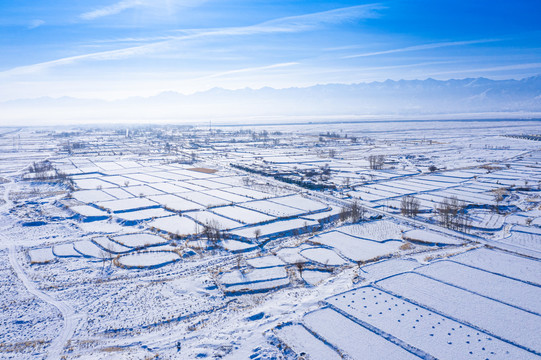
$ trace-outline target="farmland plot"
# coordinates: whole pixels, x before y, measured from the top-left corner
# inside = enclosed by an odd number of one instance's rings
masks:
[[[361,323],[371,327],[377,333],[387,338],[398,339],[409,345],[411,350],[423,358],[431,356],[441,359],[484,359],[488,357],[492,359],[537,359],[536,355],[494,337],[462,323],[436,313],[426,308],[373,287],[369,286],[352,290],[326,299],[333,309],[352,317]]]
[[[152,187],[148,185],[138,185],[136,186],[128,186],[123,188],[124,190],[128,192],[134,197],[150,196],[155,195],[159,195],[164,194],[163,192]]]
[[[421,358],[389,341],[377,334],[329,308],[326,308],[306,314],[303,319],[303,324],[313,332],[317,334],[342,352],[346,354],[352,359],[380,359],[383,357],[391,359],[419,359]]]
[[[427,230],[415,229],[413,230],[405,231],[403,234],[403,238],[414,242],[418,242],[430,244],[445,245],[459,245],[464,243],[464,241],[458,238],[443,234]]]
[[[343,358],[338,353],[317,338],[303,326],[298,324],[291,324],[273,330],[277,337],[297,354],[308,354],[309,359],[318,360],[338,360]]]
[[[202,193],[204,193],[209,195],[214,196],[232,203],[237,203],[244,202],[252,200],[252,199],[248,197],[235,194],[218,189],[213,189],[215,190],[207,190]]]
[[[237,221],[242,223],[251,225],[275,220],[277,218],[262,213],[244,208],[239,206],[233,205],[228,206],[213,208],[212,212]]]
[[[406,227],[387,220],[379,220],[381,221],[367,222],[339,227],[337,230],[345,234],[370,240],[381,242],[389,240],[398,240],[402,239],[402,232],[409,229]]]
[[[187,200],[175,195],[169,194],[162,195],[150,196],[148,198],[158,204],[168,209],[181,212],[195,210],[199,210],[204,209],[204,206],[191,201]]]
[[[222,275],[218,280],[223,284],[225,293],[261,292],[279,288],[289,284],[289,278],[286,271],[283,267],[275,267],[271,268],[255,269],[247,273],[243,273],[238,270],[231,271]]]
[[[541,316],[530,313],[456,287],[413,273],[406,273],[376,282],[377,285],[400,296],[425,306],[459,321],[474,325],[493,335],[535,352],[541,353],[541,346],[538,329]],[[499,314],[497,319],[491,315],[495,313]]]
[[[102,191],[112,196],[117,199],[125,199],[132,198],[138,196],[138,195],[135,196],[122,188],[109,188],[111,189],[106,189]]]
[[[77,214],[84,217],[89,218],[97,218],[108,217],[109,215],[108,213],[100,209],[91,206],[85,205],[79,205],[75,206],[71,206],[70,209],[71,210]]]
[[[180,256],[176,252],[168,251],[146,251],[144,252],[137,252],[125,255],[120,256],[115,262],[118,266],[128,268],[154,268],[164,266],[180,260]]]
[[[165,244],[168,241],[159,236],[153,234],[141,233],[137,233],[135,234],[128,234],[116,236],[112,237],[112,240],[126,247],[133,248],[141,248]]]
[[[204,206],[208,208],[217,206],[228,205],[230,202],[226,200],[222,199],[200,192],[194,191],[189,192],[184,192],[177,195],[185,199],[199,204]]]
[[[269,201],[280,204],[303,210],[306,213],[311,213],[324,211],[330,208],[326,205],[321,203],[310,199],[305,198],[299,195],[291,195],[293,196],[288,196],[269,199]]]
[[[310,247],[300,251],[299,254],[309,261],[312,261],[319,264],[327,266],[340,266],[346,264],[347,262],[335,252],[329,249],[321,247]]]
[[[82,191],[77,191],[72,194],[73,198],[81,202],[86,203],[90,203],[106,201],[116,200],[116,198],[100,190],[80,190]]]
[[[282,217],[288,217],[297,216],[305,213],[305,211],[295,208],[266,200],[257,200],[245,203],[240,206],[253,210],[258,211],[271,216]]]
[[[66,243],[64,244],[58,244],[53,246],[53,254],[58,257],[78,257],[82,256],[80,253],[75,250],[73,244],[71,243]]]
[[[498,251],[481,248],[464,253],[450,258],[454,261],[476,268],[508,277],[538,285],[541,285],[541,279],[536,275],[541,273],[541,262],[510,254]]]
[[[117,254],[133,251],[133,248],[125,246],[117,242],[113,241],[107,237],[103,236],[99,236],[92,239],[93,244],[94,243],[106,251],[110,253]]]
[[[96,202],[95,205],[101,208],[106,209],[115,213],[128,211],[133,210],[145,209],[147,208],[158,207],[158,204],[152,201],[145,198],[130,198],[128,199],[105,201]]]
[[[175,235],[180,236],[186,236],[194,234],[200,232],[200,227],[197,223],[187,217],[175,216],[160,218],[148,223],[149,227]]]
[[[315,237],[310,241],[336,249],[341,255],[355,262],[372,260],[373,259],[388,256],[398,252],[400,247],[403,243],[400,241],[393,241],[379,242],[367,240],[347,235],[347,234],[336,231],[331,231]]]
[[[198,211],[196,212],[191,212],[187,214],[187,216],[198,222],[203,225],[214,225],[220,230],[227,230],[237,228],[243,225],[238,222],[221,216],[209,211]]]
[[[541,303],[537,300],[541,298],[541,287],[533,286],[523,282],[515,280],[457,263],[445,260],[443,261],[438,261],[416,269],[415,272],[443,282],[498,301],[541,315]]]
[[[249,239],[254,239],[258,236],[263,237],[274,237],[291,235],[295,232],[307,232],[314,228],[319,227],[319,223],[315,221],[299,219],[291,219],[289,220],[285,220],[277,221],[263,225],[259,225],[250,227],[246,227],[230,231],[230,234],[237,237]]]
[[[56,258],[55,257],[51,248],[44,248],[40,249],[33,249],[28,251],[28,255],[30,259],[30,263],[33,264],[44,264],[52,261]]]
[[[125,222],[126,225],[157,218],[170,216],[175,213],[168,211],[161,208],[150,208],[152,209],[136,210],[135,211],[116,213],[115,218],[122,222]]]

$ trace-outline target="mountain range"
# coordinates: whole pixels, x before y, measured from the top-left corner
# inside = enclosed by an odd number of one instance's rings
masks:
[[[485,78],[471,78],[456,80],[405,80],[350,84],[329,84],[300,88],[275,89],[271,88],[230,90],[219,88],[187,95],[171,91],[148,97],[133,97],[115,101],[80,99],[67,97],[57,98],[44,97],[35,99],[16,100],[0,103],[0,122],[19,121],[35,124],[78,123],[97,122],[188,122],[215,119],[219,121],[231,121],[247,118],[257,119],[304,118],[394,118],[435,118],[459,116],[477,118],[541,118],[541,75],[517,80],[493,80]]]

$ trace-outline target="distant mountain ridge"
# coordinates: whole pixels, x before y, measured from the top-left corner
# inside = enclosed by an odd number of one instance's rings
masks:
[[[485,78],[470,78],[455,80],[388,80],[381,82],[350,84],[329,84],[298,88],[275,89],[271,88],[230,90],[218,88],[187,95],[169,91],[150,97],[134,97],[116,101],[94,100],[87,100],[64,97],[55,99],[46,97],[26,100],[18,100],[0,103],[0,109],[25,112],[29,109],[41,109],[45,111],[59,111],[65,114],[74,110],[73,119],[88,119],[93,114],[98,118],[106,116],[111,120],[116,116],[124,117],[133,111],[137,117],[148,119],[192,119],[209,117],[230,118],[249,116],[322,116],[331,115],[396,116],[434,115],[441,114],[516,112],[527,114],[541,112],[541,75],[517,80],[493,80]]]

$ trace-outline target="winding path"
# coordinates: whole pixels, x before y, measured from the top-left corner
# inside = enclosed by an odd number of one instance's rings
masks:
[[[26,288],[28,292],[58,309],[62,315],[64,324],[61,332],[52,342],[48,350],[48,359],[56,360],[61,358],[62,351],[67,342],[72,336],[78,321],[73,308],[68,303],[61,301],[55,299],[45,292],[39,289],[34,282],[27,275],[17,258],[17,250],[15,241],[0,233],[0,247],[8,249],[9,259],[10,264],[17,276]],[[0,217],[8,217],[4,212],[9,208],[10,203],[9,198],[9,192],[11,189],[11,184],[7,184],[4,194],[4,199],[6,202],[2,207],[0,213]]]

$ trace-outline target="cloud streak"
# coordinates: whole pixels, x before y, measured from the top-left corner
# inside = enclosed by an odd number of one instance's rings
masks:
[[[121,1],[90,11],[84,13],[79,16],[80,19],[87,20],[93,20],[104,17],[115,15],[123,12],[127,10],[142,7],[163,9],[167,12],[174,12],[176,9],[184,7],[194,7],[206,1],[207,0],[121,0]]]
[[[158,40],[146,44],[99,52],[78,55],[21,67],[17,67],[0,73],[0,75],[7,76],[28,74],[42,71],[59,66],[73,64],[78,62],[91,60],[95,61],[114,60],[146,55],[162,51],[177,49],[179,45],[188,40],[192,40],[233,36],[247,36],[267,34],[288,33],[301,32],[315,29],[321,26],[335,24],[378,16],[378,11],[385,8],[378,4],[368,4],[297,16],[278,18],[254,25],[241,27],[234,27],[210,29],[177,30],[183,34],[154,39]],[[140,4],[141,0],[129,0],[118,3],[102,13],[104,16],[117,10],[121,11],[129,5]],[[139,39],[144,42],[153,39]],[[136,42],[137,38],[130,41]]]
[[[459,41],[445,42],[426,44],[412,46],[401,48],[387,50],[375,52],[370,52],[345,56],[344,55],[343,59],[366,57],[383,55],[406,52],[414,51],[429,50],[439,48],[458,46],[470,45],[477,44],[494,42],[501,41],[501,39],[478,39],[480,40]]]
[[[281,63],[264,66],[256,67],[251,67],[222,72],[213,74],[199,78],[200,79],[206,79],[222,77],[242,73],[261,71],[287,67],[294,66],[300,64],[297,62],[289,62],[287,63]]]
[[[92,11],[86,12],[80,15],[80,18],[84,20],[93,20],[98,18],[117,14],[129,9],[145,5],[145,1],[139,0],[125,0],[118,2],[111,5],[96,9]]]

